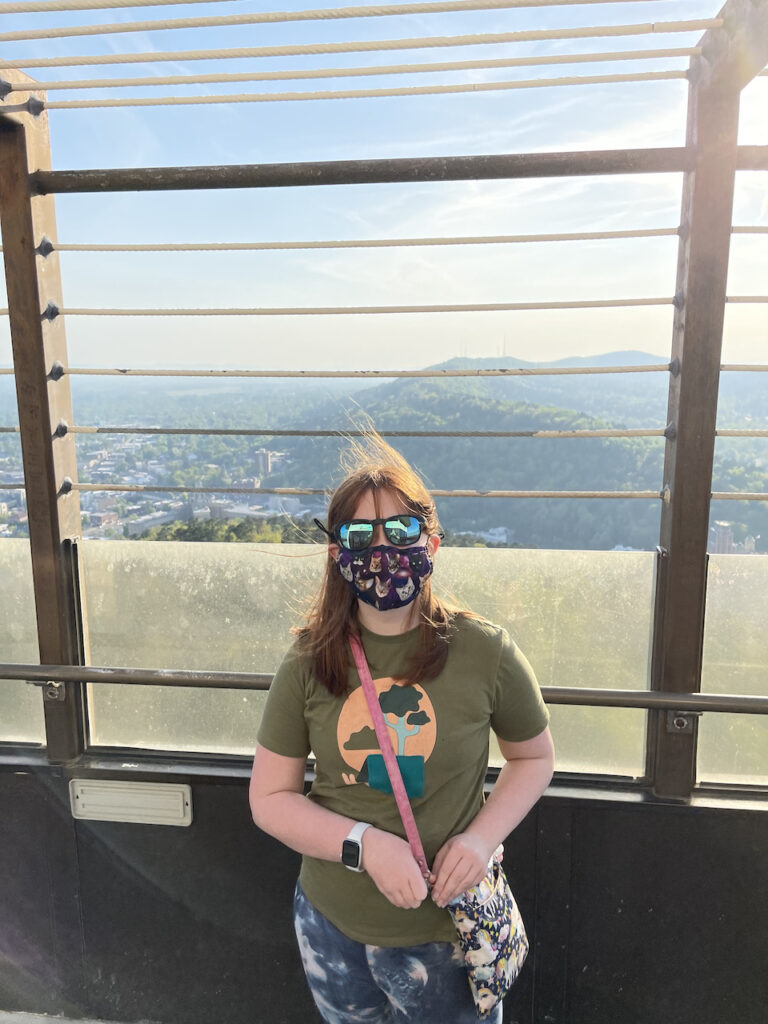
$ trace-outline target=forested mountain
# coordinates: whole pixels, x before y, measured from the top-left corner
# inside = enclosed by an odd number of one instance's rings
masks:
[[[254,450],[263,446],[286,455],[262,485],[328,488],[339,476],[339,453],[350,444],[337,438],[271,436],[274,429],[351,429],[371,422],[381,431],[512,431],[635,428],[663,429],[666,420],[668,376],[665,372],[617,374],[360,380],[109,378],[72,378],[75,421],[79,424],[264,429],[259,437],[157,435],[144,443],[139,456],[145,466],[150,459],[160,463],[163,481],[176,486],[229,486],[256,474]],[[430,487],[448,490],[660,490],[663,484],[664,438],[593,439],[459,438],[397,438],[392,442],[418,467]],[[658,540],[659,500],[587,499],[582,500],[441,498],[440,513],[449,530],[480,532],[501,526],[508,531],[508,541],[528,546],[590,548],[625,546],[651,549]],[[768,444],[765,439],[722,439],[717,442],[714,490],[768,491]],[[722,379],[719,427],[768,427],[768,381],[764,375],[729,373]],[[107,449],[117,479],[129,479],[139,455],[123,443],[129,435],[101,434],[77,438],[81,478],[87,481],[89,456],[96,448]],[[722,502],[712,517],[733,522],[735,538],[768,533],[767,504]],[[639,352],[615,352],[604,356],[563,360],[550,366],[659,364],[664,358]],[[454,359],[434,369],[531,367],[535,364],[508,358],[479,360]],[[0,423],[16,421],[12,378],[0,378]],[[6,473],[21,465],[18,436],[0,436]]]

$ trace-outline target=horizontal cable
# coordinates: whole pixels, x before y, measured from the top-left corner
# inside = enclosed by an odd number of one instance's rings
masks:
[[[641,491],[544,491],[500,490],[485,491],[462,489],[443,490],[431,488],[430,493],[436,497],[556,499],[660,499],[668,501],[670,496],[668,491],[649,490]],[[93,484],[72,482],[62,487],[62,494],[71,491],[128,492],[185,493],[257,494],[296,495],[327,495],[326,489],[284,488],[247,488],[208,486],[204,487],[127,484]],[[711,500],[768,501],[768,492],[712,492]],[[22,489],[24,484],[6,484],[0,486],[6,489]]]
[[[768,295],[761,295],[757,296],[727,296],[725,301],[729,303],[742,303],[747,304],[768,303]]]
[[[122,434],[190,436],[254,436],[287,437],[368,437],[370,432],[358,429],[283,429],[261,428],[240,429],[230,428],[224,429],[103,426],[72,426],[66,428],[66,433],[87,435],[102,434]],[[496,430],[454,431],[391,430],[381,429],[377,431],[381,436],[390,437],[459,438],[592,438],[665,437],[665,430],[656,428],[607,429],[500,431]],[[19,428],[4,428],[8,430]]]
[[[45,255],[55,252],[89,252],[246,251],[299,250],[472,245],[532,243],[622,239],[679,236],[679,227],[622,231],[585,232],[548,234],[436,237],[303,241],[196,243],[94,244],[67,244],[46,242]]]
[[[768,501],[768,493],[762,492],[712,492],[711,497],[712,500],[763,501]]]
[[[510,81],[444,85],[406,86],[395,88],[328,90],[309,92],[257,93],[193,96],[168,96],[151,98],[129,97],[114,99],[77,100],[45,102],[45,108],[51,110],[204,105],[252,103],[301,102],[352,99],[362,99],[432,95],[445,95],[516,90],[520,89],[626,83],[671,80],[687,80],[689,72],[680,70],[589,76],[572,76]],[[13,105],[8,110],[13,111]]]
[[[479,34],[450,37],[428,37],[424,40],[414,39],[362,44],[375,50],[394,48],[389,44],[407,42],[409,46],[458,45],[472,45],[492,39],[504,42],[590,37],[596,35],[635,35],[670,32],[695,31],[723,27],[723,18],[639,24],[627,26],[598,26],[544,30],[528,30],[499,34]],[[0,33],[0,42],[24,41],[37,39],[68,38],[90,36],[199,28],[228,27],[263,23],[270,15],[263,13],[203,17],[56,27]],[[339,43],[335,44],[297,44],[293,46],[262,47],[254,56],[285,56],[310,53],[331,52],[357,52],[358,43]],[[435,44],[433,38],[448,38],[455,41]],[[323,47],[328,45],[335,47],[332,51]],[[387,13],[395,13],[390,6]]]
[[[200,687],[259,691],[269,689],[274,673],[243,673],[191,670],[164,670],[150,668],[22,664],[0,664],[0,679],[46,683],[50,681],[81,683]],[[768,714],[768,696],[700,693],[664,693],[656,691],[542,686],[541,691],[546,703],[583,706],[623,707],[731,713]],[[325,558],[325,545],[317,544],[317,551],[311,554]]]
[[[735,226],[731,228],[733,234],[768,234],[768,226]]]
[[[671,363],[635,366],[551,367],[523,367],[474,369],[374,370],[180,370],[159,369],[56,368],[61,375],[180,377],[244,377],[267,378],[372,378],[377,379],[422,378],[492,377],[572,375],[624,373],[670,372]]]
[[[0,484],[0,490],[25,490],[25,485],[22,481],[21,483],[4,483]]]
[[[182,493],[211,494],[215,493],[230,494],[322,495],[327,495],[327,489],[287,488],[257,488],[208,486],[204,487],[127,484],[95,484],[66,482],[62,487],[62,493],[73,491]],[[590,499],[595,498],[618,499],[666,499],[667,493],[656,490],[636,491],[525,491],[503,490],[484,491],[459,489],[445,490],[431,488],[430,493],[436,497],[507,498],[558,498]]]
[[[69,426],[62,433],[90,435],[103,434],[235,436],[308,437],[336,437],[367,436],[367,431],[350,429],[335,429],[318,430],[261,428],[235,429],[131,427],[121,426]],[[668,435],[668,429],[654,428],[632,428],[628,429],[587,429],[566,431],[550,430],[506,431],[450,431],[378,430],[382,436],[403,437],[521,438],[604,438],[663,437]],[[715,437],[740,437],[751,438],[768,437],[768,429],[720,429],[715,431]],[[0,433],[20,433],[20,427],[0,427]]]
[[[316,20],[337,20],[341,19],[469,11],[501,10],[517,8],[555,6],[569,6],[605,3],[636,2],[636,0],[441,0],[437,2],[431,2],[318,9],[314,10],[265,12],[254,16],[261,23],[279,23]],[[32,0],[32,2],[0,2],[0,14],[56,12],[78,10],[102,10],[201,2],[221,2],[221,0]]]
[[[289,46],[280,46],[189,51],[177,51],[46,58],[25,58],[14,61],[0,61],[0,68],[31,68],[73,66],[89,66],[124,63],[155,63],[174,61],[289,56],[326,53],[347,53],[485,45],[551,39],[586,38],[673,33],[704,30],[723,26],[723,19],[714,18],[688,21],[649,23],[615,26],[602,26],[485,34],[329,43],[301,44]],[[0,41],[8,41],[6,36],[0,35]]]
[[[768,430],[758,429],[752,430],[720,429],[715,431],[715,437],[745,437],[749,438],[760,437],[768,437]]]
[[[635,299],[577,300],[556,302],[488,303],[437,305],[410,305],[338,307],[252,307],[230,308],[129,308],[90,308],[72,307],[58,310],[56,315],[83,316],[121,316],[153,317],[180,316],[277,316],[300,315],[359,315],[378,314],[511,311],[627,307],[669,305],[674,303],[674,298],[633,298]]]
[[[366,431],[350,429],[322,430],[259,428],[242,429],[172,428],[108,426],[70,426],[63,433],[90,435],[99,434],[166,435],[305,437],[336,437],[367,436]],[[668,436],[669,429],[651,428],[633,428],[629,429],[589,429],[565,431],[551,430],[505,431],[450,431],[378,430],[383,437],[431,437],[496,438],[603,438],[658,437]],[[720,429],[715,431],[715,437],[732,437],[757,438],[768,437],[768,429]],[[20,427],[0,427],[0,433],[19,433]]]
[[[44,91],[63,90],[121,88],[135,86],[144,88],[173,85],[197,85],[247,81],[279,81],[444,72],[454,71],[498,69],[514,67],[603,62],[698,56],[702,52],[700,47],[626,51],[610,53],[579,54],[422,63],[418,64],[368,66],[352,68],[328,68],[280,71],[223,73],[199,75],[178,75],[44,82]],[[38,92],[42,86],[40,82],[28,83],[8,83],[10,92]]]
[[[415,246],[474,246],[503,245],[533,242],[592,242],[608,239],[655,239],[676,236],[680,233],[680,227],[651,227],[630,231],[570,231],[560,234],[473,234],[463,234],[454,238],[394,239],[355,239],[312,242],[175,242],[136,245],[87,245],[52,243],[50,252],[235,252],[289,249],[379,249]]]
[[[768,364],[721,364],[721,371],[728,372],[764,372],[768,371]]]
[[[14,14],[37,13],[89,10],[116,9],[130,7],[161,6],[179,4],[210,2],[224,2],[224,0],[32,0],[32,2],[12,2],[0,3],[0,14]]]

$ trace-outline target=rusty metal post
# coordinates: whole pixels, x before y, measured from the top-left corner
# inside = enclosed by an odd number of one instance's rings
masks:
[[[711,487],[735,175],[740,91],[768,61],[768,5],[762,0],[729,0],[718,16],[725,18],[724,28],[708,31],[701,41],[702,55],[692,60],[686,143],[694,155],[693,169],[685,173],[672,355],[677,370],[671,379],[667,422],[675,429],[666,446],[664,480],[669,499],[662,510],[660,544],[668,561],[654,654],[654,688],[671,692],[696,692],[700,691]],[[655,711],[650,716],[649,771],[656,795],[683,799],[689,797],[696,780],[697,719]]]
[[[76,597],[72,585],[70,541],[82,532],[78,492],[65,493],[61,486],[66,477],[76,480],[74,436],[56,430],[60,422],[73,423],[69,379],[50,373],[55,361],[68,365],[63,318],[51,314],[52,307],[62,306],[58,254],[43,255],[37,250],[44,237],[56,241],[54,199],[30,194],[29,173],[51,167],[47,115],[25,112],[0,114],[0,224],[2,231],[10,324],[26,492],[40,659],[42,663],[81,664],[84,640],[77,626]],[[48,755],[53,762],[67,762],[82,752],[85,734],[80,684],[66,683],[43,688]],[[3,72],[3,77],[31,81],[19,72]]]

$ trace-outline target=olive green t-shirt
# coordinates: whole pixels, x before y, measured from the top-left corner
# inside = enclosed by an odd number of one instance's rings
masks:
[[[483,620],[457,616],[445,667],[438,677],[410,688],[400,685],[408,659],[418,645],[419,629],[391,637],[361,630],[365,653],[402,772],[429,864],[444,843],[469,825],[482,806],[491,727],[502,740],[523,741],[542,733],[549,717],[531,667],[504,630]],[[350,652],[349,692],[336,698],[313,678],[311,662],[291,649],[279,668],[270,689],[258,737],[259,744],[280,755],[303,758],[314,752],[316,776],[308,797],[328,809],[403,837],[405,833],[388,780],[363,692]],[[352,872],[340,863],[304,856],[299,880],[310,902],[347,936],[359,942],[383,946],[410,946],[432,941],[455,941],[456,933],[448,912],[426,898],[418,909],[396,908],[380,893],[367,873]]]

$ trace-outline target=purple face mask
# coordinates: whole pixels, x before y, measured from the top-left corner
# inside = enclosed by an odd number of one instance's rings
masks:
[[[382,545],[359,551],[341,550],[336,564],[342,576],[359,599],[382,611],[403,607],[413,601],[420,589],[422,582],[431,575],[433,564],[426,545],[401,549],[391,546]]]

